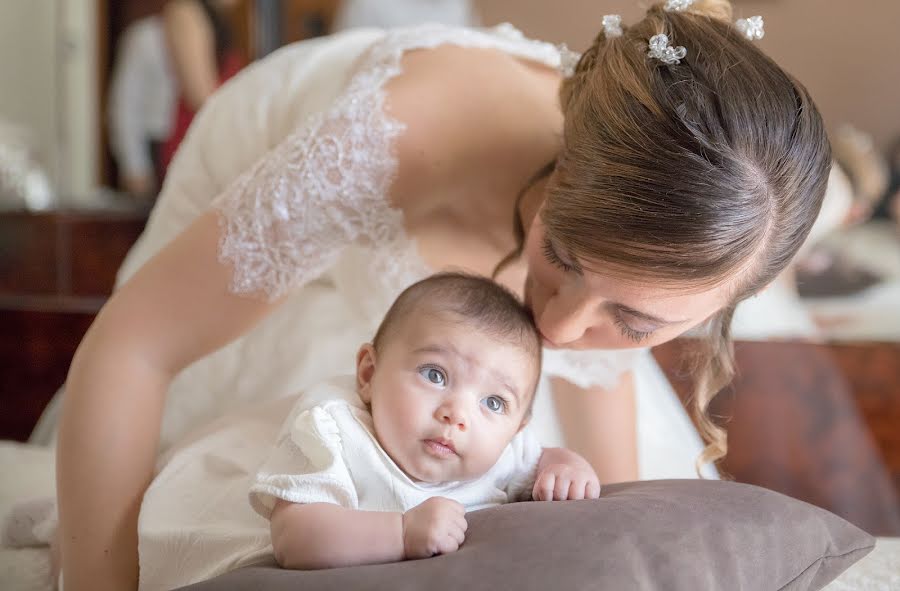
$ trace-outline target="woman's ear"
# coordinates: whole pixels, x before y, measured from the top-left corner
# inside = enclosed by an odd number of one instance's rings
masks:
[[[376,353],[374,347],[371,343],[365,343],[360,348],[357,355],[356,366],[357,392],[361,399],[367,404],[371,403],[371,386],[376,364]]]

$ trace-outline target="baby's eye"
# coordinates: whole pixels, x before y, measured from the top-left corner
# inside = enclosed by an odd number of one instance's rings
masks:
[[[492,412],[496,413],[500,413],[505,412],[506,408],[506,403],[503,399],[498,396],[487,396],[483,401],[484,405]]]
[[[446,385],[446,377],[443,371],[434,367],[425,367],[420,368],[419,373],[428,381],[433,384],[440,386]]]

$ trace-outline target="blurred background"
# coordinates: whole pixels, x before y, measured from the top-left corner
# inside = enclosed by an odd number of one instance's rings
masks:
[[[165,175],[165,169],[193,115],[215,88],[243,67],[286,44],[355,26],[398,26],[428,21],[487,26],[509,21],[529,36],[583,50],[596,35],[603,13],[620,13],[625,23],[639,20],[647,3],[618,0],[2,0],[0,8],[0,338],[0,438],[27,441],[44,406],[63,381],[74,349],[112,288],[117,267],[140,232]],[[739,377],[719,399],[717,411],[726,420],[733,449],[724,467],[736,479],[767,486],[829,508],[876,533],[900,534],[900,129],[900,1],[860,0],[850,4],[815,0],[735,0],[736,17],[764,15],[766,34],[759,47],[809,88],[829,126],[836,162],[821,219],[795,265],[768,291],[744,305],[735,320]],[[691,375],[681,363],[691,339],[683,339],[655,351],[662,367],[686,397]]]

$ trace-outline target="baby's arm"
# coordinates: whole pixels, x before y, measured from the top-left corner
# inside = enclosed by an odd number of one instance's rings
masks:
[[[404,558],[402,514],[394,512],[359,511],[328,503],[299,504],[278,500],[269,520],[275,557],[279,565],[284,568],[307,570],[366,564],[398,561]]]
[[[433,497],[404,513],[353,510],[330,503],[299,504],[278,500],[270,517],[270,526],[275,558],[280,566],[291,569],[308,570],[398,561],[409,558],[421,558],[455,551],[464,540],[466,527],[465,510],[460,503],[441,497]]]
[[[532,493],[533,500],[539,501],[594,499],[599,498],[600,490],[599,479],[590,464],[578,454],[565,448],[544,448],[538,464],[537,475]]]

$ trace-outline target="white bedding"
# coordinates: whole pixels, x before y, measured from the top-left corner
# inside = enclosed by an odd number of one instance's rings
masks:
[[[54,494],[54,457],[51,448],[8,442],[0,442],[0,472],[4,475],[0,488],[0,515],[5,516],[10,506],[17,501],[36,496],[45,496]],[[895,591],[900,589],[900,538],[880,538],[875,549],[865,558],[856,564],[825,588],[825,591]],[[45,548],[14,549],[3,546],[0,550],[0,589],[20,591],[49,591],[54,589],[49,575],[50,569],[49,551]]]

